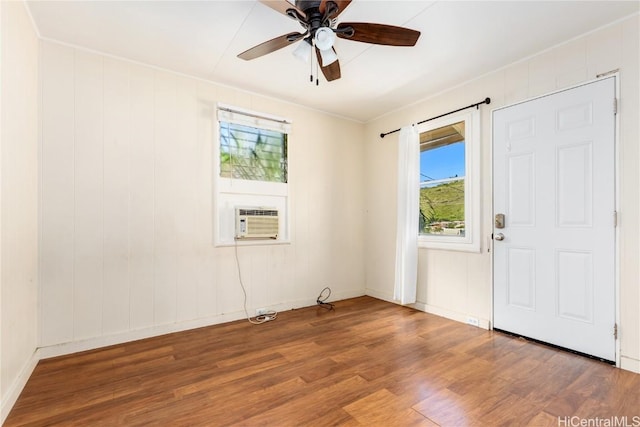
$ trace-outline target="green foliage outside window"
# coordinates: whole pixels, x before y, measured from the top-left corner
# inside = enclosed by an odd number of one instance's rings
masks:
[[[464,189],[464,180],[459,180],[420,189],[420,223],[419,230],[421,234],[439,234],[443,233],[447,234],[464,235],[464,222],[465,218],[464,211],[465,204]]]
[[[288,179],[287,174],[287,134],[280,132],[220,121],[220,177],[227,178],[286,183]]]

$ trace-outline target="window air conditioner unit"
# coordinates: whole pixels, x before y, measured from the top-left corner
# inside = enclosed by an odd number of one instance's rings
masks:
[[[242,208],[236,207],[235,212],[236,231],[235,236],[236,240],[267,239],[277,239],[279,231],[279,219],[278,210],[274,208]]]

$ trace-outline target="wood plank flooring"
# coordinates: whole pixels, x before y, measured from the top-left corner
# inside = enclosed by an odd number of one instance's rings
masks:
[[[335,312],[313,307],[280,313],[276,321],[257,326],[240,321],[40,361],[4,426],[135,426],[139,425],[252,426],[498,426],[502,425],[569,426],[569,416],[576,420],[627,416],[626,423],[640,422],[640,376],[602,363],[499,333],[491,332],[371,298],[362,297],[336,302]]]

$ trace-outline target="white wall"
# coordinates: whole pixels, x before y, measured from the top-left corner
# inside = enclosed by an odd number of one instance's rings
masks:
[[[492,228],[490,110],[593,79],[597,74],[620,68],[620,169],[620,315],[621,363],[624,368],[640,372],[640,273],[638,268],[640,257],[640,220],[639,129],[639,19],[637,15],[613,25],[599,30],[527,59],[367,124],[365,151],[367,230],[377,230],[366,234],[366,285],[368,294],[390,300],[393,295],[395,240],[395,219],[397,134],[380,139],[378,134],[491,97],[492,105],[482,107],[482,215],[483,249],[481,255],[439,250],[420,250],[419,265],[418,306],[428,311],[462,321],[468,316],[479,317],[482,325],[488,325],[491,315],[491,254],[486,251]]]
[[[215,142],[215,107],[218,102],[288,118],[293,121],[289,144],[291,245],[239,247],[242,274],[249,296],[248,304],[251,314],[257,306],[285,309],[313,304],[322,287],[331,286],[334,298],[345,298],[364,294],[364,204],[363,125],[248,93],[50,42],[42,42],[41,59],[42,108],[41,186],[41,343],[44,356],[185,328],[244,317],[243,300],[232,247],[213,248],[212,146]]]
[[[2,2],[0,4],[1,28],[1,82],[0,191],[0,356],[0,424],[4,420],[36,363],[37,329],[38,258],[38,224],[37,220],[38,168],[37,98],[38,82],[38,39],[24,5],[20,2]]]

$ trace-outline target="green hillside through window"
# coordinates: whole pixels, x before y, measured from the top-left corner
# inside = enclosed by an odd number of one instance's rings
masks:
[[[464,192],[464,179],[423,188],[420,191],[420,233],[454,235],[464,235],[465,224],[464,223],[464,207],[465,203]]]

